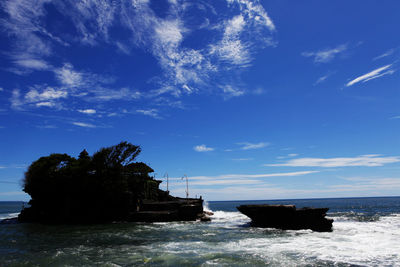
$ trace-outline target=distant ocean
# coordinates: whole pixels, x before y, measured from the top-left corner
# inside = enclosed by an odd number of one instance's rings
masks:
[[[121,223],[101,225],[51,226],[28,224],[0,225],[0,266],[249,266],[400,266],[400,197],[387,197],[383,198],[358,198],[260,201],[209,201],[206,208],[214,212],[213,220],[209,223],[191,222],[161,223],[148,224],[140,223]],[[298,207],[329,207],[328,217],[335,219],[332,233],[319,233],[308,230],[290,231],[249,227],[249,218],[236,211],[236,206],[250,203],[287,204],[294,204]],[[0,219],[16,216],[22,207],[22,202],[0,202]]]

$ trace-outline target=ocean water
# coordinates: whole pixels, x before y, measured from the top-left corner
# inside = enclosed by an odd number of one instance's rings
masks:
[[[22,224],[0,225],[0,266],[400,266],[400,197],[364,198],[258,201],[237,201],[207,202],[207,208],[213,211],[212,222],[183,222],[146,224],[142,223],[120,223],[100,225],[50,226],[35,224]],[[295,204],[299,207],[329,207],[328,217],[334,219],[333,232],[319,233],[308,230],[290,231],[249,227],[250,219],[235,210],[237,205],[254,203],[283,204]],[[0,218],[12,217],[18,213],[22,206],[22,202],[0,202]]]

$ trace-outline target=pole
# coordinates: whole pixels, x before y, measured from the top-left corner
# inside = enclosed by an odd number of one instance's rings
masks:
[[[186,174],[183,175],[185,176],[181,177],[183,178],[181,179],[186,178],[186,197],[188,200],[189,196],[188,183],[188,178]]]

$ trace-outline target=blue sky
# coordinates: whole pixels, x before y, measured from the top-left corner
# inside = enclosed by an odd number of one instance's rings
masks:
[[[160,180],[167,171],[170,178],[170,192],[180,196],[185,196],[185,183],[181,178],[185,173],[189,178],[189,196],[201,195],[208,200],[308,198],[400,195],[400,89],[399,63],[400,55],[400,37],[398,33],[400,1],[292,1],[278,0],[266,1],[232,0],[199,1],[169,0],[89,1],[3,0],[0,7],[0,200],[26,200],[30,198],[21,191],[21,180],[28,165],[39,157],[55,153],[67,153],[75,157],[85,148],[91,153],[124,140],[142,146],[143,152],[138,158],[152,167]]]

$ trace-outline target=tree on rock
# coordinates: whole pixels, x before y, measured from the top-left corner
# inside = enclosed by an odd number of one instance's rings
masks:
[[[154,172],[152,168],[141,162],[134,162],[141,151],[140,147],[127,142],[122,142],[110,147],[102,148],[91,156],[84,149],[79,155],[78,160],[66,154],[52,154],[46,157],[42,157],[32,163],[25,174],[23,185],[23,190],[31,196],[30,207],[23,210],[19,217],[20,221],[65,222],[96,222],[118,220],[124,220],[132,210],[136,210],[136,206],[139,201],[144,199],[157,200],[161,197],[166,197],[165,193],[158,188],[160,182],[151,177],[150,173]]]

